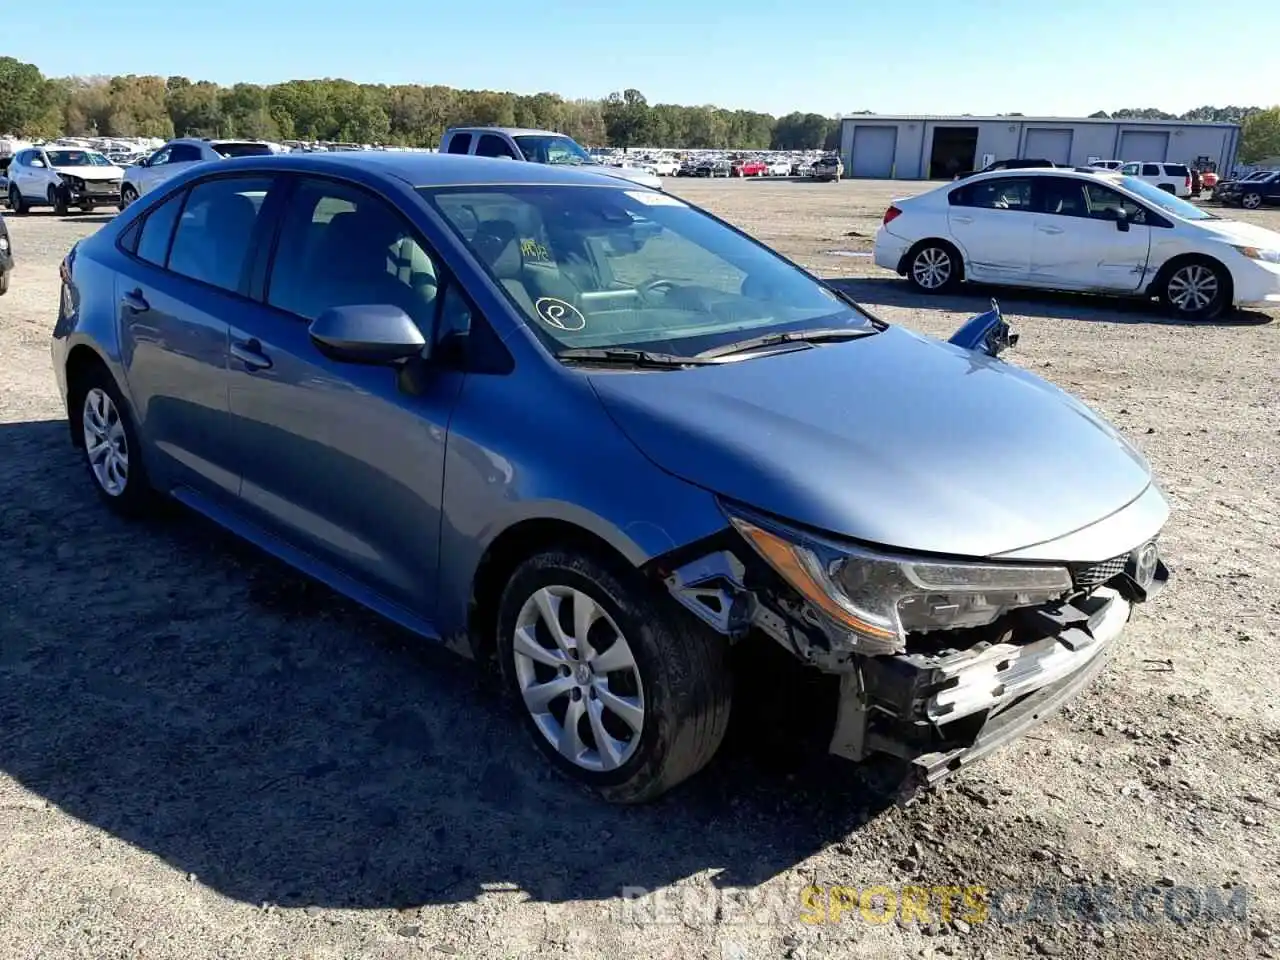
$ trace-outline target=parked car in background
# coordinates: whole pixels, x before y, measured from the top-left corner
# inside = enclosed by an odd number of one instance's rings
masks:
[[[1125,163],[1119,160],[1099,160],[1089,165],[1090,166],[1113,171],[1119,170]]]
[[[1219,184],[1214,191],[1214,199],[1226,205],[1239,206],[1249,210],[1257,209],[1266,204],[1280,202],[1280,171],[1258,171],[1238,180]]]
[[[762,177],[768,172],[768,166],[764,161],[753,158],[745,158],[732,161],[730,168],[730,175],[738,177]]]
[[[1179,197],[1191,196],[1193,183],[1189,166],[1179,163],[1157,162],[1126,162],[1119,172],[1126,176],[1140,179],[1160,189]]]
[[[0,215],[0,295],[6,294],[9,288],[10,276],[14,263],[10,236],[3,215]]]
[[[20,215],[37,206],[51,206],[58,214],[65,214],[73,206],[87,213],[104,204],[114,204],[119,201],[123,172],[98,151],[73,147],[33,147],[21,151],[14,156],[8,170],[7,199],[9,208]]]
[[[140,197],[185,169],[197,163],[253,156],[267,156],[274,152],[270,144],[258,141],[226,139],[179,138],[168,142],[146,158],[126,167],[119,197],[120,208],[125,209]]]
[[[656,175],[664,177],[671,176],[675,176],[680,167],[680,162],[673,158],[669,157],[653,157],[644,159],[643,163],[649,167]]]
[[[696,176],[700,161],[693,158],[688,158],[680,163],[675,175],[678,177],[691,177]]]
[[[1280,232],[1220,218],[1137,177],[1062,168],[985,174],[893,203],[886,212],[875,240],[875,263],[907,277],[919,290],[946,290],[965,280],[1041,288],[1159,298],[1174,315],[1188,319],[1211,319],[1234,305],[1280,306]]]
[[[793,166],[792,162],[788,159],[783,158],[770,161],[768,167],[768,174],[771,176],[792,176]]]
[[[839,181],[843,173],[843,164],[839,157],[830,154],[814,161],[810,170],[810,177],[822,181]]]
[[[406,153],[345,153],[246,158],[232,169],[191,168],[79,243],[62,263],[63,297],[50,348],[55,373],[88,482],[109,509],[142,514],[159,494],[171,497],[417,634],[498,666],[510,705],[549,764],[614,802],[649,801],[698,771],[716,755],[734,704],[732,657],[745,644],[781,645],[803,670],[831,674],[839,699],[829,750],[856,761],[881,752],[911,763],[924,782],[936,782],[1051,715],[1099,672],[1137,605],[1168,581],[1157,541],[1169,510],[1143,456],[1079,400],[995,355],[1011,338],[997,310],[973,319],[947,344],[883,322],[766,247],[677,198],[562,166]],[[876,415],[847,416],[851,383]]]
[[[571,138],[553,131],[513,128],[485,127],[457,127],[446,130],[439,146],[439,153],[509,159],[551,165],[562,165],[586,168],[590,171],[614,177],[657,189],[662,189],[662,181],[656,174],[642,167],[609,165],[592,156]]]
[[[965,171],[956,175],[953,179],[958,180],[967,178],[977,174],[1009,169],[1022,169],[1051,168],[1056,166],[1052,161],[1041,158],[1008,158],[994,161],[979,171]]]
[[[731,162],[724,158],[705,158],[696,165],[695,176],[712,178],[719,177],[731,177]]]

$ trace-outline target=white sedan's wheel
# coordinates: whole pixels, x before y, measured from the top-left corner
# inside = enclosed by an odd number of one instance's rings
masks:
[[[86,393],[82,414],[82,422],[85,450],[91,472],[103,493],[116,499],[125,493],[129,476],[129,445],[123,421],[113,401],[103,389],[95,387]]]
[[[942,245],[929,244],[920,248],[911,259],[909,270],[909,276],[914,285],[920,289],[929,292],[937,292],[945,289],[954,283],[957,275],[957,266],[953,252]]]
[[[1227,280],[1221,268],[1204,261],[1192,261],[1176,267],[1169,275],[1162,293],[1162,298],[1170,310],[1180,317],[1188,319],[1211,319],[1221,313],[1227,302]]]

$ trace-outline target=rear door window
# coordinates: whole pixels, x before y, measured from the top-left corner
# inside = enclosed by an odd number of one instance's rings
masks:
[[[189,144],[177,144],[172,147],[167,163],[198,162],[201,158],[201,152],[196,146]]]
[[[460,133],[454,135],[450,140],[446,152],[452,154],[465,154],[469,153],[472,137],[470,133]]]
[[[271,155],[273,152],[269,145],[263,143],[247,142],[220,142],[212,144],[212,149],[222,157],[227,158],[233,157],[262,156]]]
[[[177,225],[169,257],[168,268],[174,272],[228,291],[239,291],[247,262],[250,243],[262,204],[272,182],[270,178],[260,177],[225,177],[197,184],[189,191],[187,201]]]
[[[1153,163],[1147,163],[1142,165],[1142,176],[1160,176],[1161,172],[1160,165]]]
[[[486,157],[506,157],[515,159],[516,155],[504,138],[491,134],[484,134],[480,136],[474,155]]]
[[[980,209],[1030,210],[1032,206],[1033,178],[1019,177],[1003,177],[970,184],[950,193],[951,205]]]

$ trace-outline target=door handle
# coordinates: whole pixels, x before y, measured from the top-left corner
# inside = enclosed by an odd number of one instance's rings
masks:
[[[251,370],[268,369],[272,366],[272,361],[262,350],[260,342],[254,337],[246,341],[233,341],[230,347],[230,354]]]
[[[953,216],[951,219],[955,222],[963,224],[968,224],[973,222],[973,218],[966,216]]]
[[[1045,234],[1060,234],[1064,232],[1062,228],[1051,226],[1042,226],[1038,229]]]
[[[143,313],[149,311],[149,304],[140,288],[137,288],[124,294],[121,298],[121,305],[128,311],[134,313]]]

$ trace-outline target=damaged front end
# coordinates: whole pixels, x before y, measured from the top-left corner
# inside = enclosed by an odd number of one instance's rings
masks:
[[[829,751],[854,761],[881,752],[913,763],[918,782],[933,783],[1026,731],[1079,692],[1100,670],[1135,605],[1161,590],[1169,576],[1153,539],[1107,562],[1077,565],[909,556],[832,539],[735,506],[725,505],[733,529],[699,556],[677,558],[679,565],[662,570],[667,588],[678,601],[722,634],[738,639],[755,630],[766,634],[807,665],[840,677],[840,700]]]

